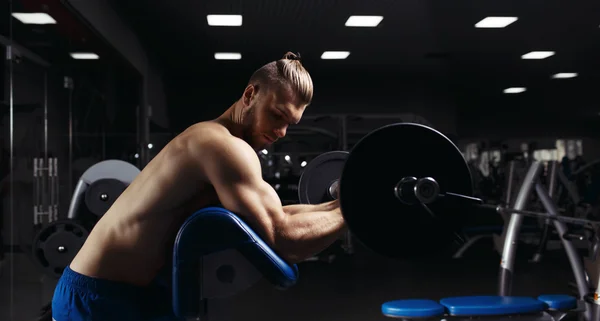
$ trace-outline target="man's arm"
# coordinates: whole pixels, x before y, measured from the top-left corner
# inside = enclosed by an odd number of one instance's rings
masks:
[[[337,200],[319,204],[295,204],[283,206],[284,212],[289,215],[294,215],[300,213],[312,212],[319,211],[330,211],[335,209],[339,207],[339,201]]]
[[[290,215],[285,212],[278,196],[273,188],[263,180],[260,163],[256,154],[247,144],[235,138],[220,138],[201,145],[195,153],[205,173],[218,194],[220,201],[224,207],[239,215],[260,234],[267,243],[289,263],[299,262],[316,254],[327,248],[345,232],[345,225],[339,207],[325,210],[318,210]]]

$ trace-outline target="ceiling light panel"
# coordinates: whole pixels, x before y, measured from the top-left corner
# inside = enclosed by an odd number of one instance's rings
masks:
[[[515,94],[522,93],[526,91],[526,88],[524,87],[512,87],[504,89],[504,93],[507,94]]]
[[[84,60],[95,60],[99,59],[99,56],[97,54],[89,52],[72,52],[74,53],[70,53],[70,54],[73,59]]]
[[[555,55],[555,52],[553,51],[533,51],[526,54],[522,55],[522,59],[545,59],[554,55]]]
[[[214,58],[217,60],[240,60],[242,57],[241,53],[225,52],[218,52],[214,54]]]
[[[22,13],[16,12],[11,15],[18,20],[25,24],[37,24],[41,25],[46,24],[57,24],[56,20],[46,13],[36,12],[38,13]]]
[[[563,79],[574,78],[578,76],[578,74],[576,73],[558,73],[552,76],[553,79]]]
[[[212,15],[207,15],[207,21],[209,26],[242,26],[243,20],[242,15],[222,15],[210,14]]]
[[[347,59],[350,54],[350,52],[348,51],[326,51],[321,55],[321,59]]]
[[[504,28],[513,23],[517,21],[519,19],[516,17],[507,17],[501,16],[495,17],[491,16],[485,18],[477,23],[475,25],[476,28]]]
[[[377,27],[382,20],[383,20],[383,16],[368,16],[354,15],[349,17],[345,24],[346,27]]]

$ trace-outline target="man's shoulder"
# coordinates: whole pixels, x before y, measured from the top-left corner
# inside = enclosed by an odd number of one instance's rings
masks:
[[[226,141],[230,141],[233,137],[227,128],[215,122],[207,121],[194,124],[186,129],[182,136],[186,140],[191,141],[195,144],[206,145],[211,145],[215,143]]]
[[[200,122],[192,125],[185,130],[186,133],[191,134],[197,137],[215,136],[219,136],[224,137],[232,136],[228,129],[224,126],[216,122],[212,121],[203,121],[205,122]]]
[[[257,154],[248,143],[241,139],[234,136],[230,136],[219,140],[213,140],[211,144],[212,144],[215,152],[219,153],[225,157],[230,157],[239,160],[247,161],[251,159],[255,159],[258,160],[258,156]]]
[[[193,138],[198,147],[202,150],[224,155],[237,156],[247,156],[253,153],[256,157],[256,153],[247,142],[231,134],[228,129],[218,123],[210,122],[201,122],[203,123],[198,123],[188,128],[189,133],[188,137]]]

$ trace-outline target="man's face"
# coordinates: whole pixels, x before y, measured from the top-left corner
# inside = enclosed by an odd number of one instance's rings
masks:
[[[244,135],[243,139],[251,145],[256,151],[265,148],[286,135],[287,128],[292,124],[297,124],[300,120],[306,107],[289,88],[281,87],[268,90],[260,88],[258,90],[253,86],[247,86],[243,99],[245,107],[247,111],[244,120]]]

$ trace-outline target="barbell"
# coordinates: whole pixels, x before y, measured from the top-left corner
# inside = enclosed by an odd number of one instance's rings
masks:
[[[317,204],[326,202],[337,198],[339,185],[339,179],[341,176],[344,164],[349,153],[345,151],[331,151],[319,155],[308,163],[303,172],[298,182],[299,202],[305,204]]]
[[[563,216],[553,216],[546,213],[510,209],[492,205],[485,205],[481,199],[473,197],[473,189],[470,170],[462,154],[455,144],[439,131],[424,125],[409,123],[397,123],[376,129],[360,139],[350,152],[335,151],[319,155],[307,165],[300,178],[298,191],[300,203],[317,204],[339,198],[342,214],[351,233],[368,249],[388,257],[403,258],[451,256],[461,228],[468,225],[471,215],[481,215],[483,210],[560,220],[570,223],[587,226],[591,224],[600,227],[600,223]]]

